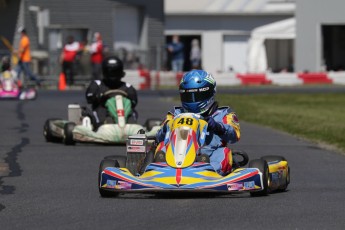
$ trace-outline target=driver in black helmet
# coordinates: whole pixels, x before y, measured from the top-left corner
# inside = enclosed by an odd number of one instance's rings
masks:
[[[109,99],[105,94],[111,90],[119,90],[123,91],[127,94],[126,98],[130,99],[132,110],[131,118],[135,121],[137,120],[137,113],[134,109],[138,102],[136,89],[131,85],[121,80],[125,75],[123,68],[123,63],[118,57],[110,56],[103,60],[102,65],[103,80],[93,80],[89,85],[86,91],[86,98],[88,103],[91,104],[92,112],[87,109],[84,111],[84,115],[86,115],[90,117],[95,130],[101,125],[105,123],[110,123],[109,120],[111,120],[107,109],[105,105],[106,101]]]

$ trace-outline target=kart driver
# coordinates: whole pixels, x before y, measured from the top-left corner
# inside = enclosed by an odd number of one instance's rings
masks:
[[[205,143],[198,154],[205,157],[220,175],[226,175],[231,172],[233,160],[231,151],[226,145],[237,142],[240,138],[240,125],[235,113],[228,107],[218,107],[218,103],[215,101],[216,87],[216,83],[211,74],[203,70],[193,70],[186,73],[181,80],[179,87],[180,96],[182,107],[176,107],[168,113],[161,129],[157,132],[156,137],[158,144],[156,151],[156,155],[161,151],[165,152],[164,140],[167,129],[167,122],[172,119],[178,114],[186,112],[199,114],[208,122],[208,132]]]
[[[13,86],[14,85],[19,88],[21,87],[21,83],[19,79],[18,80],[16,71],[12,70],[11,67],[11,62],[9,57],[8,56],[4,56],[1,60],[1,66],[0,81],[0,85],[6,90],[11,90]]]
[[[132,113],[131,116],[133,120],[137,121],[137,113],[134,109],[138,101],[137,97],[137,93],[134,87],[128,83],[121,81],[125,74],[122,61],[118,58],[113,56],[110,56],[103,60],[102,65],[103,80],[93,80],[89,85],[86,91],[86,97],[87,101],[92,107],[92,112],[89,108],[84,108],[83,115],[86,116],[90,116],[93,126],[96,131],[100,125],[107,123],[113,123],[112,119],[105,104],[109,97],[105,96],[105,93],[110,90],[119,90],[123,91],[127,93],[127,97],[131,102]]]

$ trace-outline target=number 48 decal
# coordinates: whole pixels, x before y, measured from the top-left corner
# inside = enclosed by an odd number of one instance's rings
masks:
[[[193,123],[193,119],[191,118],[182,118],[178,121],[177,125],[178,124],[184,125],[182,124],[192,125]]]

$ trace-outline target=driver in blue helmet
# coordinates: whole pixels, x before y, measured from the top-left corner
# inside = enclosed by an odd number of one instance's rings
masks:
[[[210,73],[203,70],[193,70],[183,75],[179,85],[180,99],[181,99],[182,107],[176,107],[168,113],[165,120],[162,124],[161,128],[157,133],[156,137],[158,144],[156,152],[157,155],[161,151],[165,152],[164,140],[167,129],[166,125],[168,121],[172,119],[177,115],[184,112],[200,114],[208,123],[208,134],[206,138],[205,145],[198,154],[202,156],[206,156],[206,158],[214,168],[220,175],[226,175],[230,173],[232,169],[233,160],[231,151],[226,145],[236,143],[240,138],[240,124],[234,111],[229,107],[219,107],[217,102],[215,101],[216,87],[216,82]]]

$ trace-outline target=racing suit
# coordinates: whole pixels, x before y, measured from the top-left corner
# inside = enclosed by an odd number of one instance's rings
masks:
[[[224,134],[218,135],[211,131],[209,131],[206,137],[205,144],[200,150],[199,154],[204,154],[208,155],[210,159],[210,163],[218,174],[222,175],[226,175],[231,172],[233,160],[232,159],[232,154],[231,150],[227,146],[227,144],[232,144],[236,142],[240,139],[240,125],[235,113],[228,107],[219,107],[215,110],[209,115],[217,122],[221,123],[224,128]],[[156,138],[158,142],[157,151],[166,151],[164,144],[164,140],[165,134],[164,125],[175,116],[186,111],[181,107],[175,107],[174,110],[168,112],[166,119],[163,126],[157,133]]]
[[[92,111],[85,111],[85,115],[90,116],[92,122],[96,130],[101,124],[109,123],[105,121],[110,117],[107,109],[105,104],[108,99],[109,98],[104,96],[105,92],[116,89],[117,90],[121,90],[127,93],[127,97],[131,102],[132,111],[133,111],[132,117],[136,122],[137,118],[137,113],[134,109],[136,106],[138,101],[136,89],[128,83],[121,81],[117,83],[109,86],[103,82],[105,81],[97,80],[93,80],[89,85],[86,91],[86,100],[90,105],[91,103]]]

